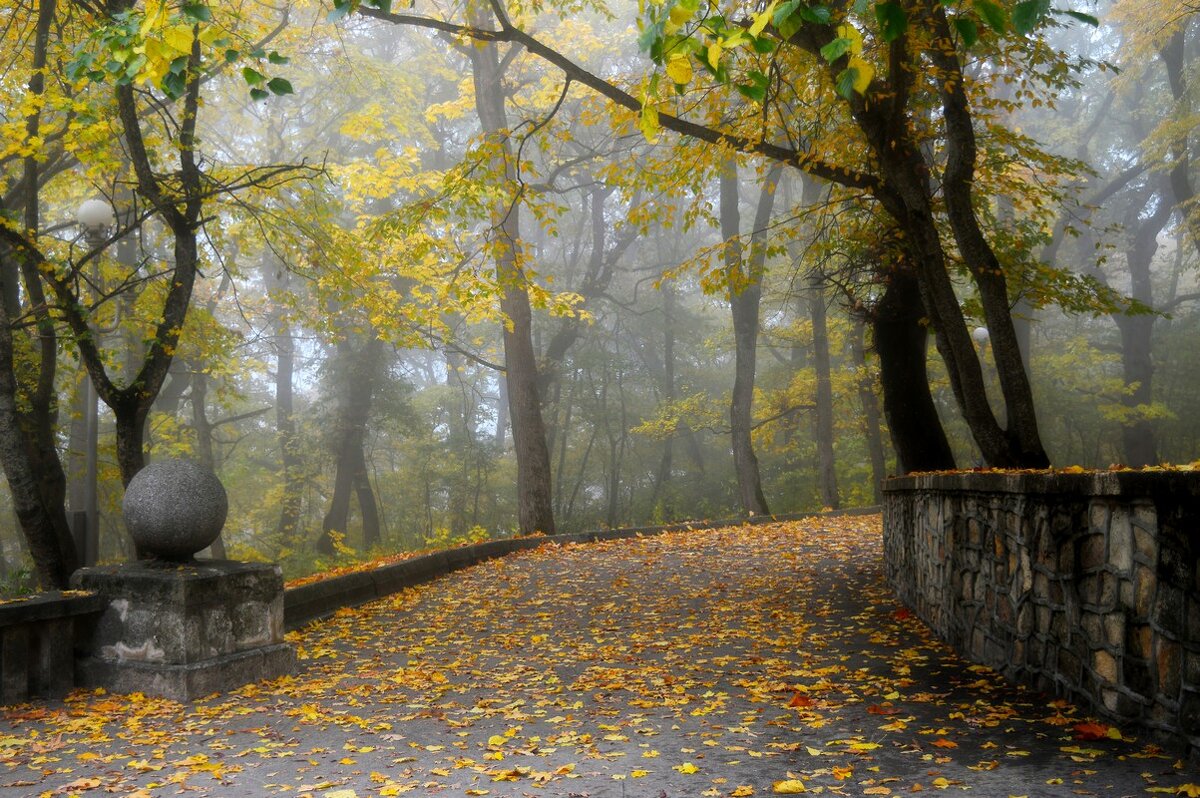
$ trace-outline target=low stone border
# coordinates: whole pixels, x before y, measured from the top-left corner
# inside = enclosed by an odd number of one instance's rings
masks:
[[[655,535],[672,532],[713,529],[747,524],[756,525],[824,516],[868,515],[880,512],[879,506],[826,513],[803,513],[752,517],[745,519],[688,522],[659,526],[630,527],[571,534],[493,540],[427,554],[367,571],[355,572],[288,589],[284,597],[284,623],[287,630],[293,630],[315,620],[326,617],[339,609],[363,604],[487,560],[543,546],[593,542]]]
[[[15,601],[0,603],[0,705],[17,703],[32,697],[55,697],[67,693],[75,684],[75,664],[74,647],[76,619],[97,615],[105,609],[107,602],[102,596],[91,594],[82,595],[55,591]]]

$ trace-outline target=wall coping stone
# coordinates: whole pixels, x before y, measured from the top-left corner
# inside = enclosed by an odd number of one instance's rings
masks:
[[[1163,495],[1179,497],[1200,497],[1200,472],[1167,470],[1125,471],[1088,471],[1080,473],[1059,471],[1018,472],[1002,471],[980,471],[949,473],[922,473],[889,478],[883,482],[884,494],[904,491],[927,490],[986,493],[1019,493],[1043,495],[1068,494],[1075,496],[1153,497]]]
[[[0,627],[44,621],[102,612],[107,606],[107,600],[99,594],[88,591],[50,591],[25,598],[0,602]]]

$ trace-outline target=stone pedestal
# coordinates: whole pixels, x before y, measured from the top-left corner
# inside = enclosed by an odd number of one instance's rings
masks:
[[[283,580],[279,566],[223,561],[163,562],[154,560],[82,569],[71,578],[74,587],[98,592],[107,599],[107,607],[89,634],[80,635],[86,653],[78,662],[81,684],[123,693],[135,692],[186,701],[216,692],[223,692],[254,681],[286,675],[294,666],[294,651],[283,640]]]

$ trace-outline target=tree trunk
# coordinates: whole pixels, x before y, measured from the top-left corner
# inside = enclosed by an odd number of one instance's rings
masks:
[[[762,185],[752,236],[749,263],[745,262],[741,240],[738,180],[736,161],[727,158],[720,174],[720,215],[721,233],[725,243],[724,258],[735,342],[735,374],[730,406],[731,443],[740,499],[744,510],[750,515],[766,515],[770,513],[762,488],[758,462],[752,445],[753,407],[761,281],[765,259],[765,235],[774,201],[775,190],[782,167],[774,165]]]
[[[886,457],[881,430],[879,405],[875,390],[874,383],[867,360],[865,344],[865,323],[861,316],[856,316],[853,320],[854,328],[852,343],[852,351],[858,374],[857,386],[862,409],[864,434],[871,463],[872,479],[872,495],[874,503],[878,504],[882,502],[882,482],[886,476]]]
[[[316,546],[318,551],[327,556],[335,554],[334,533],[339,533],[345,539],[348,533],[350,500],[357,495],[363,527],[363,544],[365,549],[377,544],[380,538],[378,509],[370,482],[364,451],[368,423],[376,384],[378,380],[383,344],[373,330],[367,329],[368,338],[356,353],[351,341],[344,337],[336,348],[338,363],[346,370],[342,378],[342,394],[339,404],[335,440],[337,444],[334,492]]]
[[[836,467],[834,451],[834,413],[831,380],[831,359],[828,336],[825,301],[822,282],[818,275],[809,279],[809,301],[810,315],[813,327],[814,363],[816,378],[816,444],[818,455],[818,482],[824,507],[836,510],[840,505],[836,476]]]
[[[553,534],[555,530],[550,461],[538,392],[538,369],[532,338],[532,311],[524,283],[527,278],[520,261],[520,199],[514,196],[511,201],[502,199],[493,209],[492,216],[494,239],[491,243],[494,254],[496,275],[502,294],[500,306],[506,320],[503,333],[507,395],[517,468],[517,491],[520,534]],[[485,134],[498,139],[498,157],[493,164],[496,179],[509,188],[515,184],[514,153],[507,137],[509,129],[505,107],[506,96],[496,44],[489,43],[470,48],[474,82],[476,109]]]
[[[895,271],[891,275],[884,294],[876,306],[873,321],[874,346],[880,362],[880,378],[884,399],[884,411],[901,473],[956,469],[953,453],[942,426],[929,387],[927,372],[927,355],[928,333],[916,277],[905,271]]]
[[[300,453],[301,442],[295,420],[294,394],[295,342],[284,310],[277,306],[272,308],[273,345],[276,357],[275,384],[275,427],[280,450],[283,482],[279,521],[276,527],[276,536],[281,549],[291,549],[305,537],[302,527],[304,476],[304,463]],[[279,291],[286,291],[289,276],[283,264],[264,262],[267,285]]]

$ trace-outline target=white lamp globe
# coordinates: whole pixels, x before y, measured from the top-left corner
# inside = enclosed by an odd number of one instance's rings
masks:
[[[981,347],[986,346],[990,338],[990,334],[987,328],[982,326],[974,329],[972,333],[972,337],[976,344]]]
[[[115,224],[116,220],[113,207],[103,199],[89,199],[82,202],[77,211],[77,221],[84,229],[89,231],[102,230]]]

